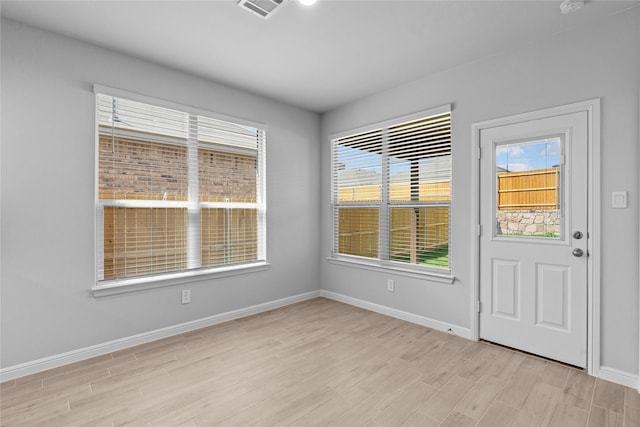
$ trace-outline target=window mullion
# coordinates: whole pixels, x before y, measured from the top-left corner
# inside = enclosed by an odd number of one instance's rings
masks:
[[[257,230],[257,260],[266,260],[266,235],[267,231],[266,222],[266,168],[265,157],[266,153],[265,146],[265,132],[259,129],[256,134],[257,149],[258,151],[256,165],[256,201],[258,205]]]
[[[187,269],[199,268],[201,266],[200,227],[201,222],[200,217],[199,194],[198,159],[197,116],[193,114],[189,114],[189,119],[187,148],[188,174],[188,199],[187,232]]]
[[[338,232],[339,228],[338,205],[338,172],[337,168],[338,158],[338,142],[334,139],[331,144],[331,198],[332,220],[332,245],[331,247],[332,255],[339,254],[339,237]]]
[[[97,250],[96,259],[96,269],[97,275],[96,279],[99,281],[104,280],[104,251],[104,206],[98,203],[96,206],[96,252]]]
[[[379,214],[379,258],[382,260],[389,260],[389,237],[390,233],[389,194],[389,157],[388,153],[389,149],[388,128],[385,127],[382,131],[382,172],[381,183],[382,189],[381,193],[382,197]]]

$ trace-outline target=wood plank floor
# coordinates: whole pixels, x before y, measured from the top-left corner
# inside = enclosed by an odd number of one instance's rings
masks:
[[[1,426],[286,426],[547,426],[640,426],[640,397],[635,390],[590,377],[582,371],[486,343],[478,343],[326,299],[319,298],[110,354],[1,384]]]

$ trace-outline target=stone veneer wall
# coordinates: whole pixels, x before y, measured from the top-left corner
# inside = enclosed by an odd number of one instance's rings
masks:
[[[549,232],[559,234],[560,232],[560,219],[559,210],[553,209],[551,210],[521,210],[497,211],[496,215],[498,234],[542,235]]]

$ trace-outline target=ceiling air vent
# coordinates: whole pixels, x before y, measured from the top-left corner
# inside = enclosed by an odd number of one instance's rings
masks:
[[[266,19],[275,13],[281,7],[285,0],[239,0],[238,5],[242,8],[247,10],[265,19]]]

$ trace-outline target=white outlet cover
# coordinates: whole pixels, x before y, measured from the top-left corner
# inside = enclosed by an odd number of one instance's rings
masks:
[[[182,293],[182,304],[187,304],[191,302],[191,291],[189,290],[183,290]]]

